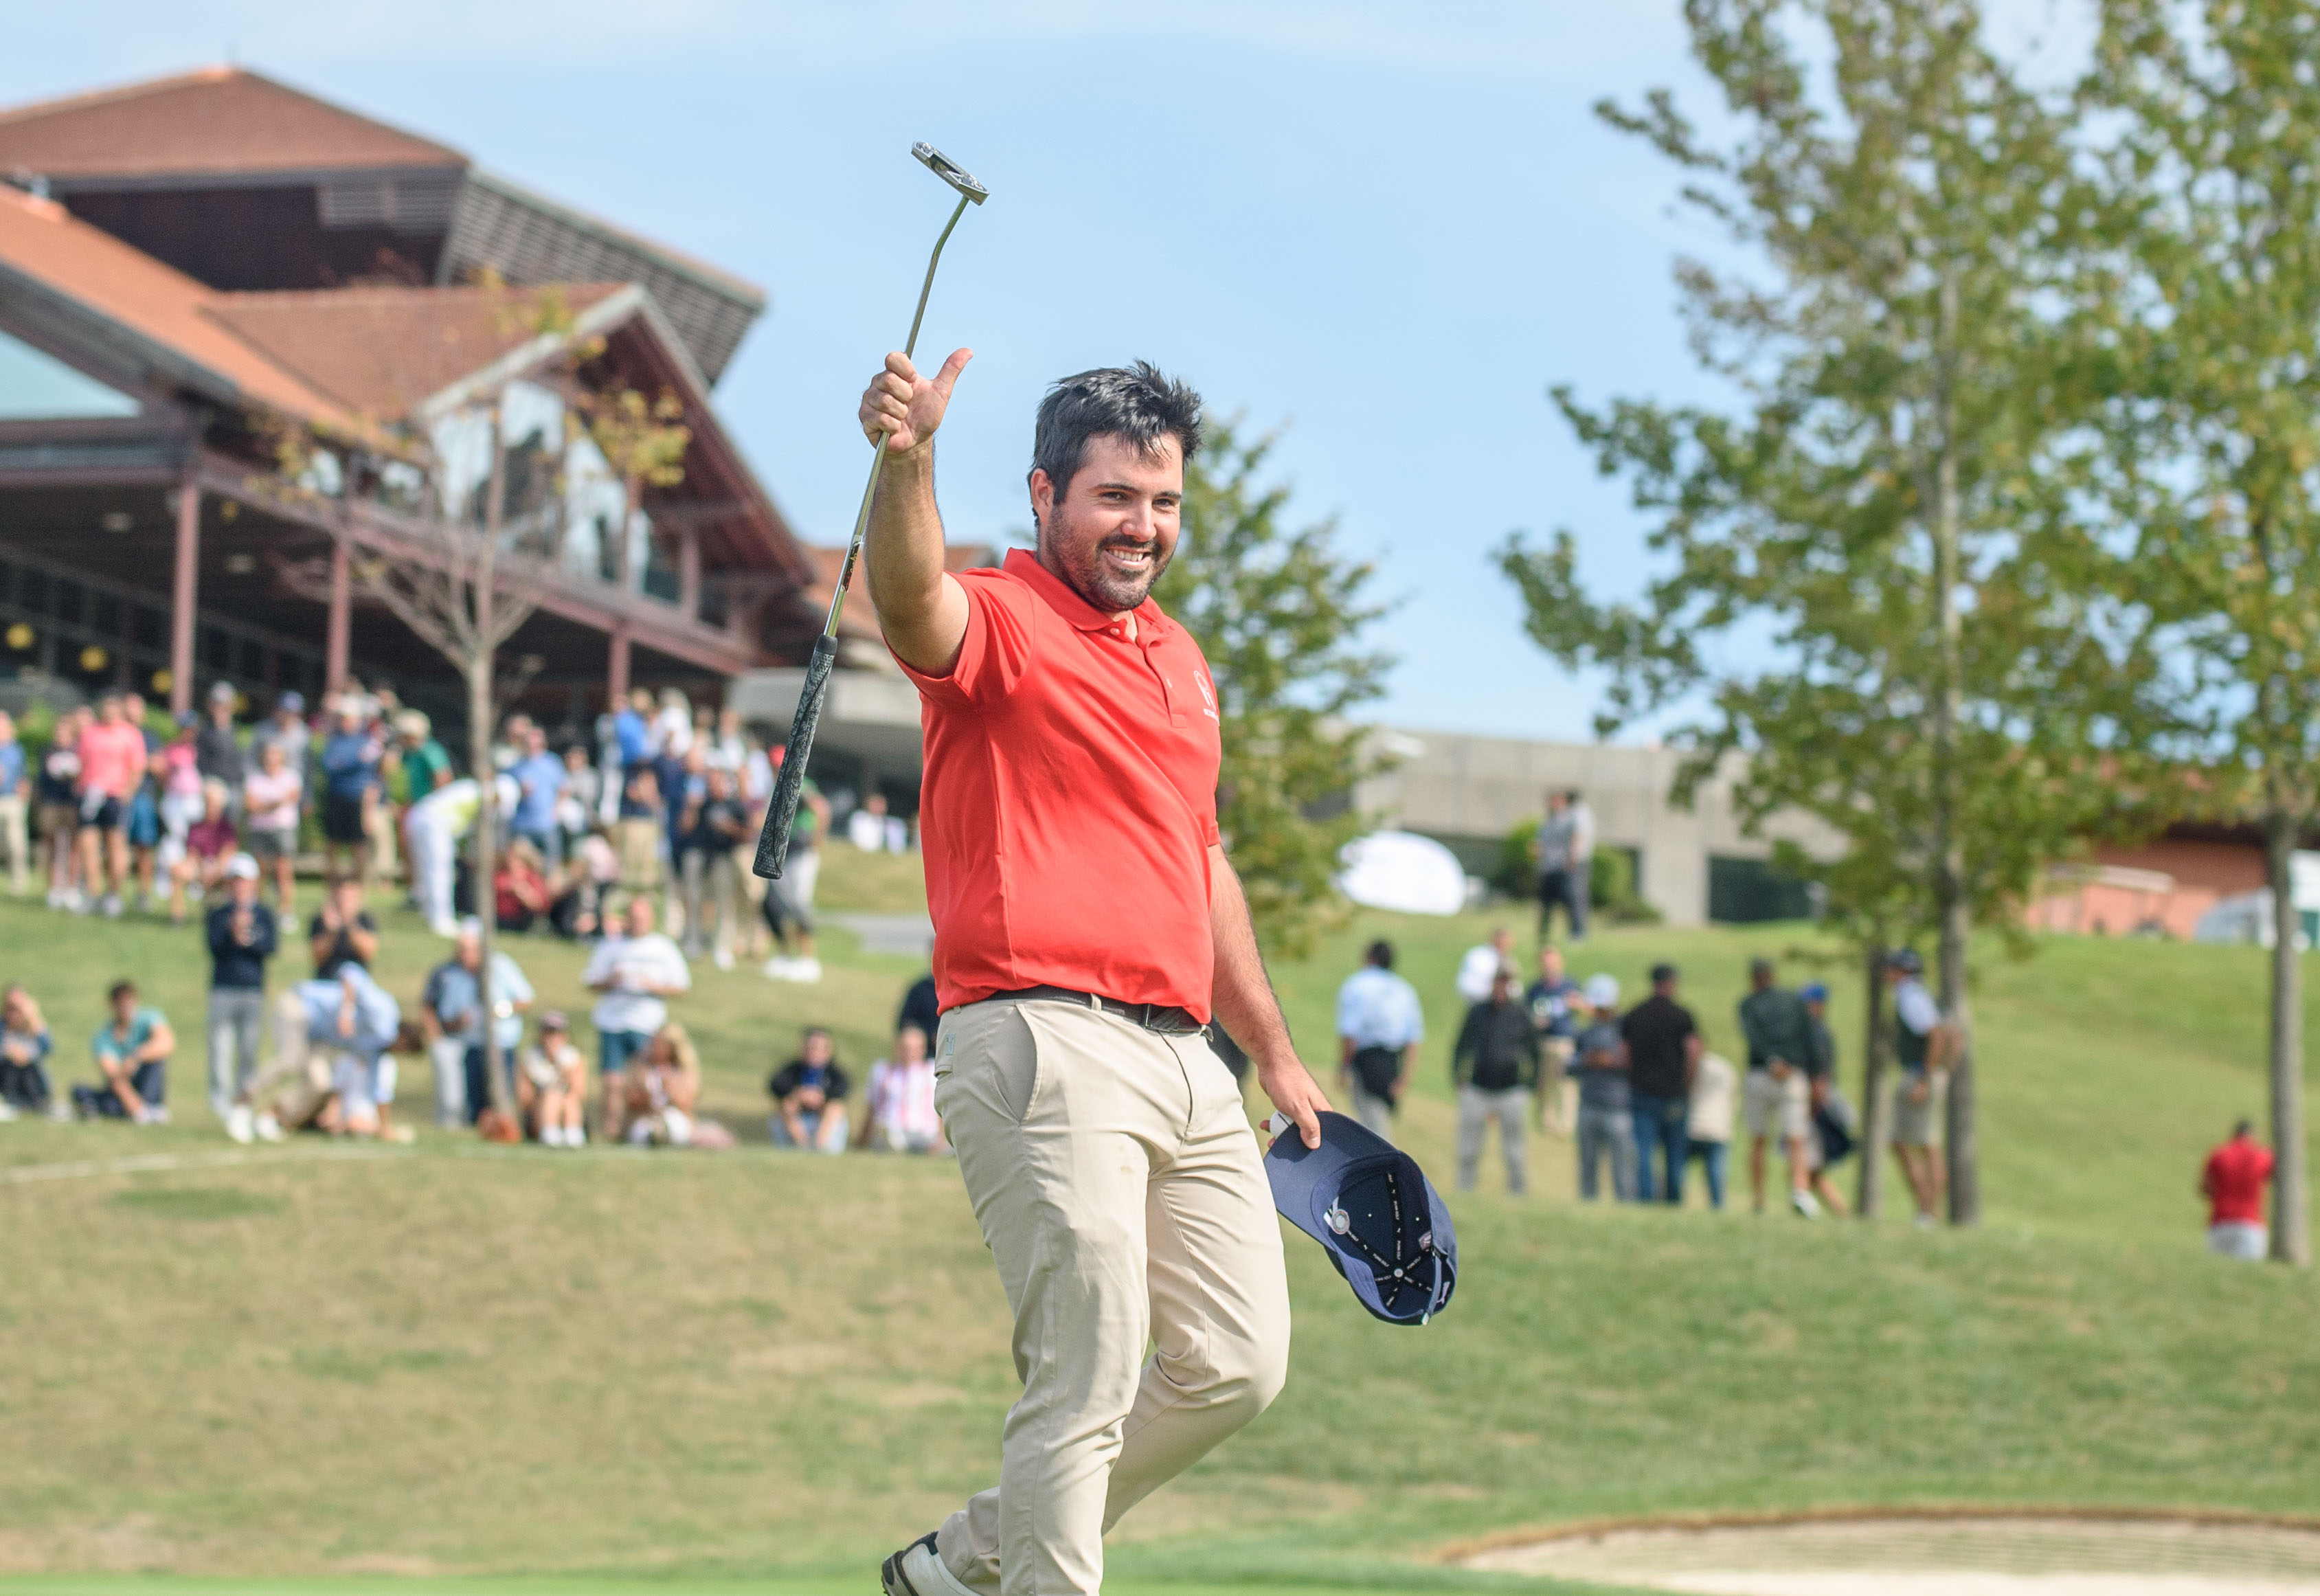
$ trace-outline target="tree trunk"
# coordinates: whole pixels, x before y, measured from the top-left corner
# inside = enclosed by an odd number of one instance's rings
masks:
[[[1955,399],[1953,382],[1956,345],[1957,295],[1954,282],[1944,276],[1939,290],[1936,370],[1938,422],[1933,514],[1935,617],[1940,672],[1933,708],[1933,815],[1935,836],[1935,893],[1937,914],[1939,994],[1943,1013],[1958,1039],[1951,1061],[1945,1134],[1950,1220],[1956,1225],[1975,1225],[1980,1216],[1970,1026],[1967,1015],[1966,966],[1971,911],[1966,894],[1966,867],[1961,822],[1958,731],[1962,715],[1962,619],[1956,600],[1961,576]]]
[[[1884,951],[1881,936],[1868,948],[1866,957],[1866,1033],[1863,1048],[1864,1074],[1862,1111],[1861,1161],[1858,1172],[1857,1213],[1863,1220],[1875,1220],[1881,1212],[1883,1146],[1886,1137],[1884,1093],[1885,1054],[1888,1040],[1885,1012]]]
[[[500,410],[494,408],[491,429],[492,458],[481,549],[474,576],[474,609],[478,648],[467,668],[470,760],[480,791],[473,839],[476,911],[481,928],[482,966],[478,979],[485,1018],[483,1042],[486,1088],[494,1107],[512,1118],[516,1109],[496,1038],[496,1000],[492,984],[496,939],[495,870],[498,829],[496,774],[491,760],[496,650],[493,639],[496,553],[504,513],[505,476]]]
[[[2270,1129],[2275,1163],[2271,1257],[2301,1267],[2311,1264],[2301,1094],[2300,923],[2293,892],[2293,857],[2299,830],[2297,815],[2276,803],[2264,818],[2268,879],[2272,895],[2274,939],[2272,957],[2270,1041]]]

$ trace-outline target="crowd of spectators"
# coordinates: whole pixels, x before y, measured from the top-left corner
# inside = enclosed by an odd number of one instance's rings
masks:
[[[300,694],[285,692],[249,726],[238,692],[221,682],[195,714],[166,720],[128,692],[60,714],[31,748],[0,713],[0,846],[20,893],[37,870],[52,910],[104,916],[167,912],[173,923],[199,919],[211,969],[206,1020],[208,1105],[236,1141],[276,1140],[301,1129],[401,1141],[413,1134],[395,1115],[399,1055],[430,1062],[437,1126],[569,1149],[595,1138],[673,1147],[730,1145],[727,1128],[699,1111],[700,1057],[669,1003],[690,991],[697,960],[725,969],[763,956],[768,978],[819,982],[812,895],[832,805],[807,782],[783,880],[770,887],[746,868],[782,754],[752,739],[735,713],[696,710],[677,692],[635,692],[585,738],[555,739],[521,712],[500,726],[487,773],[463,775],[425,715],[384,687],[350,683],[311,717]],[[91,1081],[59,1089],[50,1029],[32,994],[14,989],[0,1000],[0,1120],[32,1113],[165,1121],[175,1029],[124,981],[110,995],[113,1020],[91,1040]],[[911,1011],[891,1052],[869,1070],[859,1125],[847,1111],[854,1081],[820,1029],[774,1075],[773,1139],[811,1150],[944,1151],[927,1056],[933,1016]],[[597,1083],[563,1012],[540,1012],[520,952],[528,935],[589,943],[584,982],[596,995]],[[449,947],[406,1008],[375,976],[382,933],[372,897],[402,890]],[[842,832],[853,847],[908,851],[911,830],[873,793]],[[487,786],[500,821],[490,879],[477,881],[469,855]],[[298,941],[311,973],[268,998],[270,965]],[[301,860],[324,875],[321,902],[302,922],[295,908]]]

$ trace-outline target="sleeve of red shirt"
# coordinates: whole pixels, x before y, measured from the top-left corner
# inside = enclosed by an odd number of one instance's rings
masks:
[[[957,658],[946,675],[935,676],[920,671],[897,657],[897,663],[928,699],[963,708],[986,709],[1007,697],[1021,676],[1029,658],[1035,599],[1018,584],[999,576],[971,572],[957,576],[968,602],[967,625]]]

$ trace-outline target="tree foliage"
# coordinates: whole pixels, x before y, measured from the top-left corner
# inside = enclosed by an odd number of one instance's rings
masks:
[[[1363,730],[1347,722],[1348,712],[1380,695],[1390,657],[1363,646],[1363,632],[1384,611],[1365,600],[1374,567],[1339,552],[1333,519],[1288,527],[1289,487],[1261,481],[1273,437],[1244,441],[1234,423],[1213,423],[1199,456],[1186,465],[1183,541],[1154,594],[1200,645],[1215,678],[1223,748],[1219,798],[1219,826],[1245,886],[1260,941],[1269,953],[1296,957],[1344,907],[1332,884],[1339,851],[1364,826],[1348,802],[1354,785],[1371,767]]]
[[[1749,756],[1732,793],[1744,821],[1802,810],[1844,839],[1835,861],[1786,860],[1825,884],[1838,924],[1873,942],[1936,931],[1944,1007],[1965,1020],[1967,928],[2027,898],[2047,863],[2118,820],[2153,658],[2148,627],[2113,594],[2114,551],[2071,511],[2073,423],[2087,412],[2085,365],[2056,306],[2089,213],[2071,154],[2069,111],[2024,89],[1986,45],[1969,0],[1689,0],[1691,44],[1741,131],[1717,147],[1661,91],[1639,113],[1599,109],[1684,168],[1687,203],[1719,225],[1751,267],[1736,272],[1687,259],[1676,272],[1696,356],[1734,397],[1725,408],[1618,400],[1595,409],[1558,387],[1554,403],[1605,473],[1627,478],[1661,569],[1637,603],[1600,603],[1581,585],[1572,538],[1509,539],[1499,558],[1525,599],[1529,635],[1559,661],[1610,672],[1603,730],[1680,704],[1698,709],[1675,736],[1690,751],[1679,797],[1736,749]],[[1961,1071],[1952,1138],[1956,1217],[1973,1218],[1970,1083]]]

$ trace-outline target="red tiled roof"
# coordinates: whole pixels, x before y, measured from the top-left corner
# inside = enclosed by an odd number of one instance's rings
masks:
[[[206,314],[276,363],[355,411],[380,420],[401,418],[420,404],[527,341],[535,333],[529,310],[540,290],[449,287],[369,287],[304,292],[247,293],[214,295]],[[621,290],[621,285],[575,285],[557,289],[568,311],[579,313]]]
[[[467,159],[453,150],[319,100],[244,68],[220,67],[0,112],[0,171],[20,170],[56,179],[426,167],[465,168]]]
[[[94,227],[75,220],[59,205],[0,184],[0,272],[11,272],[141,337],[211,374],[253,404],[307,421],[337,426],[358,426],[357,416],[329,395],[267,358],[204,313],[219,297],[213,291]]]

